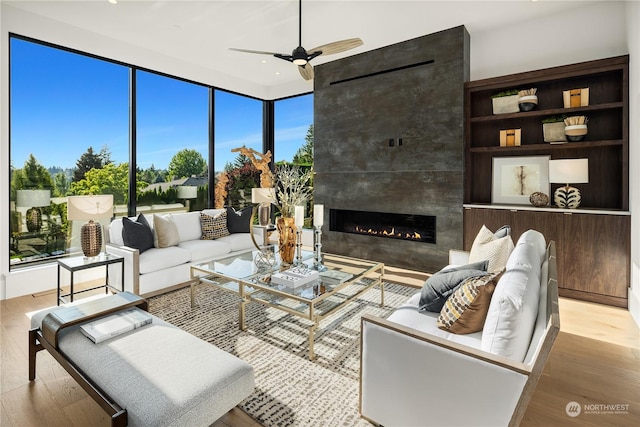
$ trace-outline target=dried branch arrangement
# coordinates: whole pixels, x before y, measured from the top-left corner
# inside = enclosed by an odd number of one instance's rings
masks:
[[[585,116],[572,116],[564,119],[564,122],[566,126],[579,125],[586,125],[589,119]]]
[[[536,95],[537,89],[538,88],[530,88],[532,89],[527,89],[519,90],[518,93],[519,97],[527,96],[531,96]]]

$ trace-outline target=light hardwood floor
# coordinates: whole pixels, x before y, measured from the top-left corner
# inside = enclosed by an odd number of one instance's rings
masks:
[[[640,333],[627,310],[562,298],[560,302],[561,330],[543,374],[524,418],[522,426],[640,426]],[[55,292],[0,301],[0,378],[0,427],[51,426],[109,426],[108,419],[100,409],[46,351],[39,352],[37,360],[37,379],[33,382],[28,381],[28,346],[27,333],[30,322],[25,314],[55,304]],[[259,423],[236,408],[215,423],[214,427],[260,427]],[[576,417],[568,417],[565,408],[572,401],[580,403],[583,412]],[[606,414],[607,409],[599,405],[628,405],[625,414]],[[398,282],[408,278],[398,274]],[[585,414],[585,404],[591,412]]]

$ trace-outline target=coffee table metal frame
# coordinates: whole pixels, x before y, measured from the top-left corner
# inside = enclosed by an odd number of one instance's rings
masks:
[[[362,294],[375,286],[380,286],[381,300],[380,305],[384,306],[384,263],[337,255],[323,254],[325,266],[353,273],[353,277],[343,283],[334,286],[322,284],[322,293],[317,289],[306,292],[313,292],[312,296],[295,294],[269,284],[262,280],[268,274],[246,271],[247,275],[237,274],[229,274],[214,270],[209,263],[223,261],[217,260],[190,266],[191,284],[191,306],[195,308],[195,289],[197,284],[206,284],[221,290],[239,295],[239,330],[246,330],[245,314],[247,305],[251,300],[313,322],[308,328],[309,334],[309,360],[315,360],[314,343],[315,333],[323,319],[331,315]],[[360,286],[356,292],[345,294],[340,293],[350,286]],[[312,258],[308,257],[307,262],[313,264]],[[231,261],[236,257],[228,257],[226,261]],[[277,267],[277,270],[283,270],[287,267]],[[237,256],[247,256],[248,252]]]

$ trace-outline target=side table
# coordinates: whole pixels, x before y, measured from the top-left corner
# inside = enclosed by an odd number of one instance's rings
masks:
[[[57,304],[66,303],[65,297],[69,297],[69,302],[73,302],[75,294],[94,290],[104,288],[107,294],[110,289],[117,292],[124,291],[124,257],[112,254],[101,253],[99,256],[91,258],[83,256],[76,256],[58,259],[57,276]],[[77,291],[74,290],[74,272],[98,267],[105,267],[105,283],[94,287]],[[118,289],[110,285],[109,276],[109,265],[120,263],[121,269],[121,276],[122,289]],[[67,294],[61,294],[61,268],[70,272],[70,292]]]

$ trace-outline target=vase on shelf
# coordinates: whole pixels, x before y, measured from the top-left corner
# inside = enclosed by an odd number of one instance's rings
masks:
[[[296,244],[296,232],[295,219],[292,217],[278,217],[276,223],[276,227],[279,234],[279,252],[282,263],[287,264],[292,264],[294,259]]]

